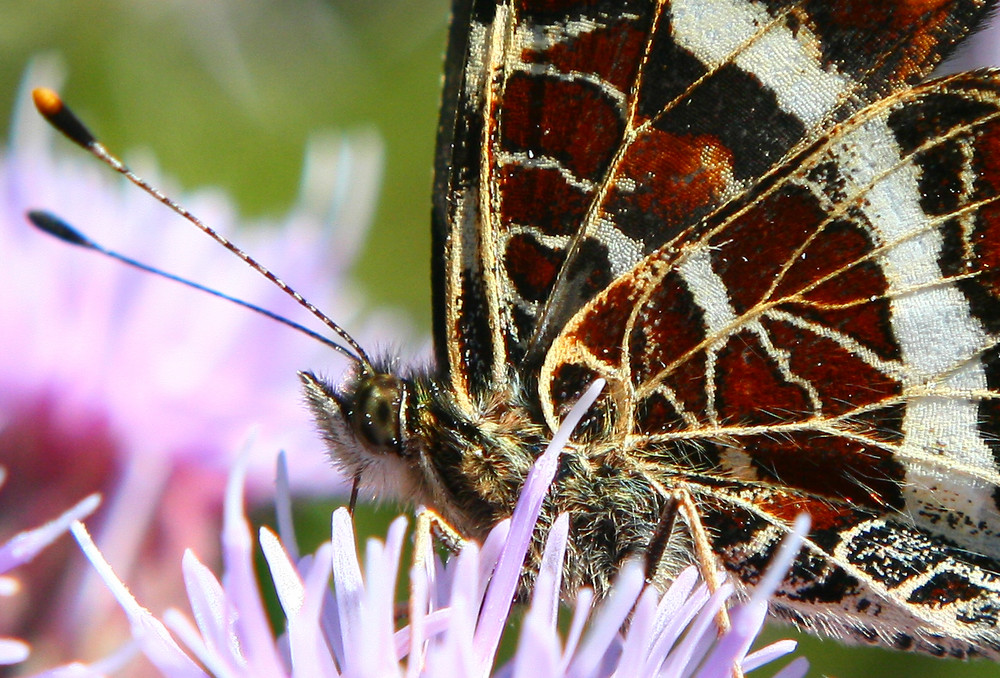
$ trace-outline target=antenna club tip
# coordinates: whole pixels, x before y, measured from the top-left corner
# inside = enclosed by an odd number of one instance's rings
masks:
[[[25,215],[29,222],[39,229],[68,243],[92,248],[92,242],[74,228],[58,217],[49,212],[41,210],[30,210]]]
[[[32,90],[32,98],[36,108],[43,117],[49,118],[58,115],[64,108],[64,102],[57,92],[51,89],[43,87],[39,87]]]
[[[96,143],[95,137],[75,115],[54,90],[47,88],[37,88],[32,91],[33,102],[40,114],[54,127],[75,143],[91,151]]]

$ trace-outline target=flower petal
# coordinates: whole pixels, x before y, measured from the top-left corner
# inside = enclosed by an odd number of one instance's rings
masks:
[[[90,515],[100,505],[100,495],[92,494],[79,502],[56,518],[37,528],[19,533],[0,547],[0,573],[4,573],[32,559],[42,550],[68,530],[72,524]]]
[[[172,678],[203,677],[207,676],[181,649],[172,638],[165,626],[135,600],[123,582],[119,579],[97,548],[83,524],[77,521],[70,528],[85,554],[126,613],[131,624],[133,636],[140,644],[144,653],[161,672]]]
[[[514,510],[506,548],[501,555],[485,598],[480,618],[484,620],[475,631],[474,654],[480,658],[481,670],[484,674],[494,657],[520,576],[523,563],[545,496],[558,468],[560,455],[584,415],[597,399],[605,384],[604,379],[597,379],[585,392],[570,410],[544,452],[530,469]]]

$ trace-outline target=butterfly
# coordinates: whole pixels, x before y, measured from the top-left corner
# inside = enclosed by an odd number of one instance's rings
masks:
[[[339,385],[303,373],[307,396],[336,463],[364,488],[428,505],[464,538],[477,539],[511,512],[527,472],[577,397],[598,377],[608,382],[565,450],[523,578],[529,587],[546,527],[560,512],[571,516],[565,587],[593,586],[601,594],[626,558],[655,551],[651,579],[660,586],[704,549],[741,589],[752,588],[797,513],[810,513],[813,527],[772,604],[773,614],[811,632],[936,655],[1000,657],[1000,202],[1000,72],[981,71],[923,80],[991,11],[993,0],[454,0],[438,138],[432,218],[435,367],[403,374],[364,357]]]

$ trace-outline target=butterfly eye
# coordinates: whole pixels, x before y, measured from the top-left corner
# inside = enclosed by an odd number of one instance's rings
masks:
[[[357,405],[353,412],[352,419],[355,432],[362,443],[376,451],[385,451],[398,450],[401,443],[401,409],[404,399],[405,387],[402,381],[390,375],[374,375],[357,393]]]

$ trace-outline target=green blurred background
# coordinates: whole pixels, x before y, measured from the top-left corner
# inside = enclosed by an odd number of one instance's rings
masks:
[[[316,130],[377,129],[386,144],[386,172],[375,225],[356,273],[373,303],[402,307],[422,329],[429,332],[429,214],[433,148],[448,8],[448,0],[305,0],[290,2],[255,0],[88,0],[4,0],[0,15],[0,108],[6,122],[21,75],[32,56],[54,52],[62,57],[69,76],[61,92],[113,150],[153,150],[165,173],[178,179],[185,189],[214,184],[228,189],[246,215],[282,214],[295,196],[305,142]],[[813,674],[849,678],[904,675],[913,678],[1000,676],[1000,666],[984,663],[962,664],[869,649],[846,649],[833,642],[803,637],[801,651],[813,662]],[[768,632],[771,638],[787,636],[785,628]]]

